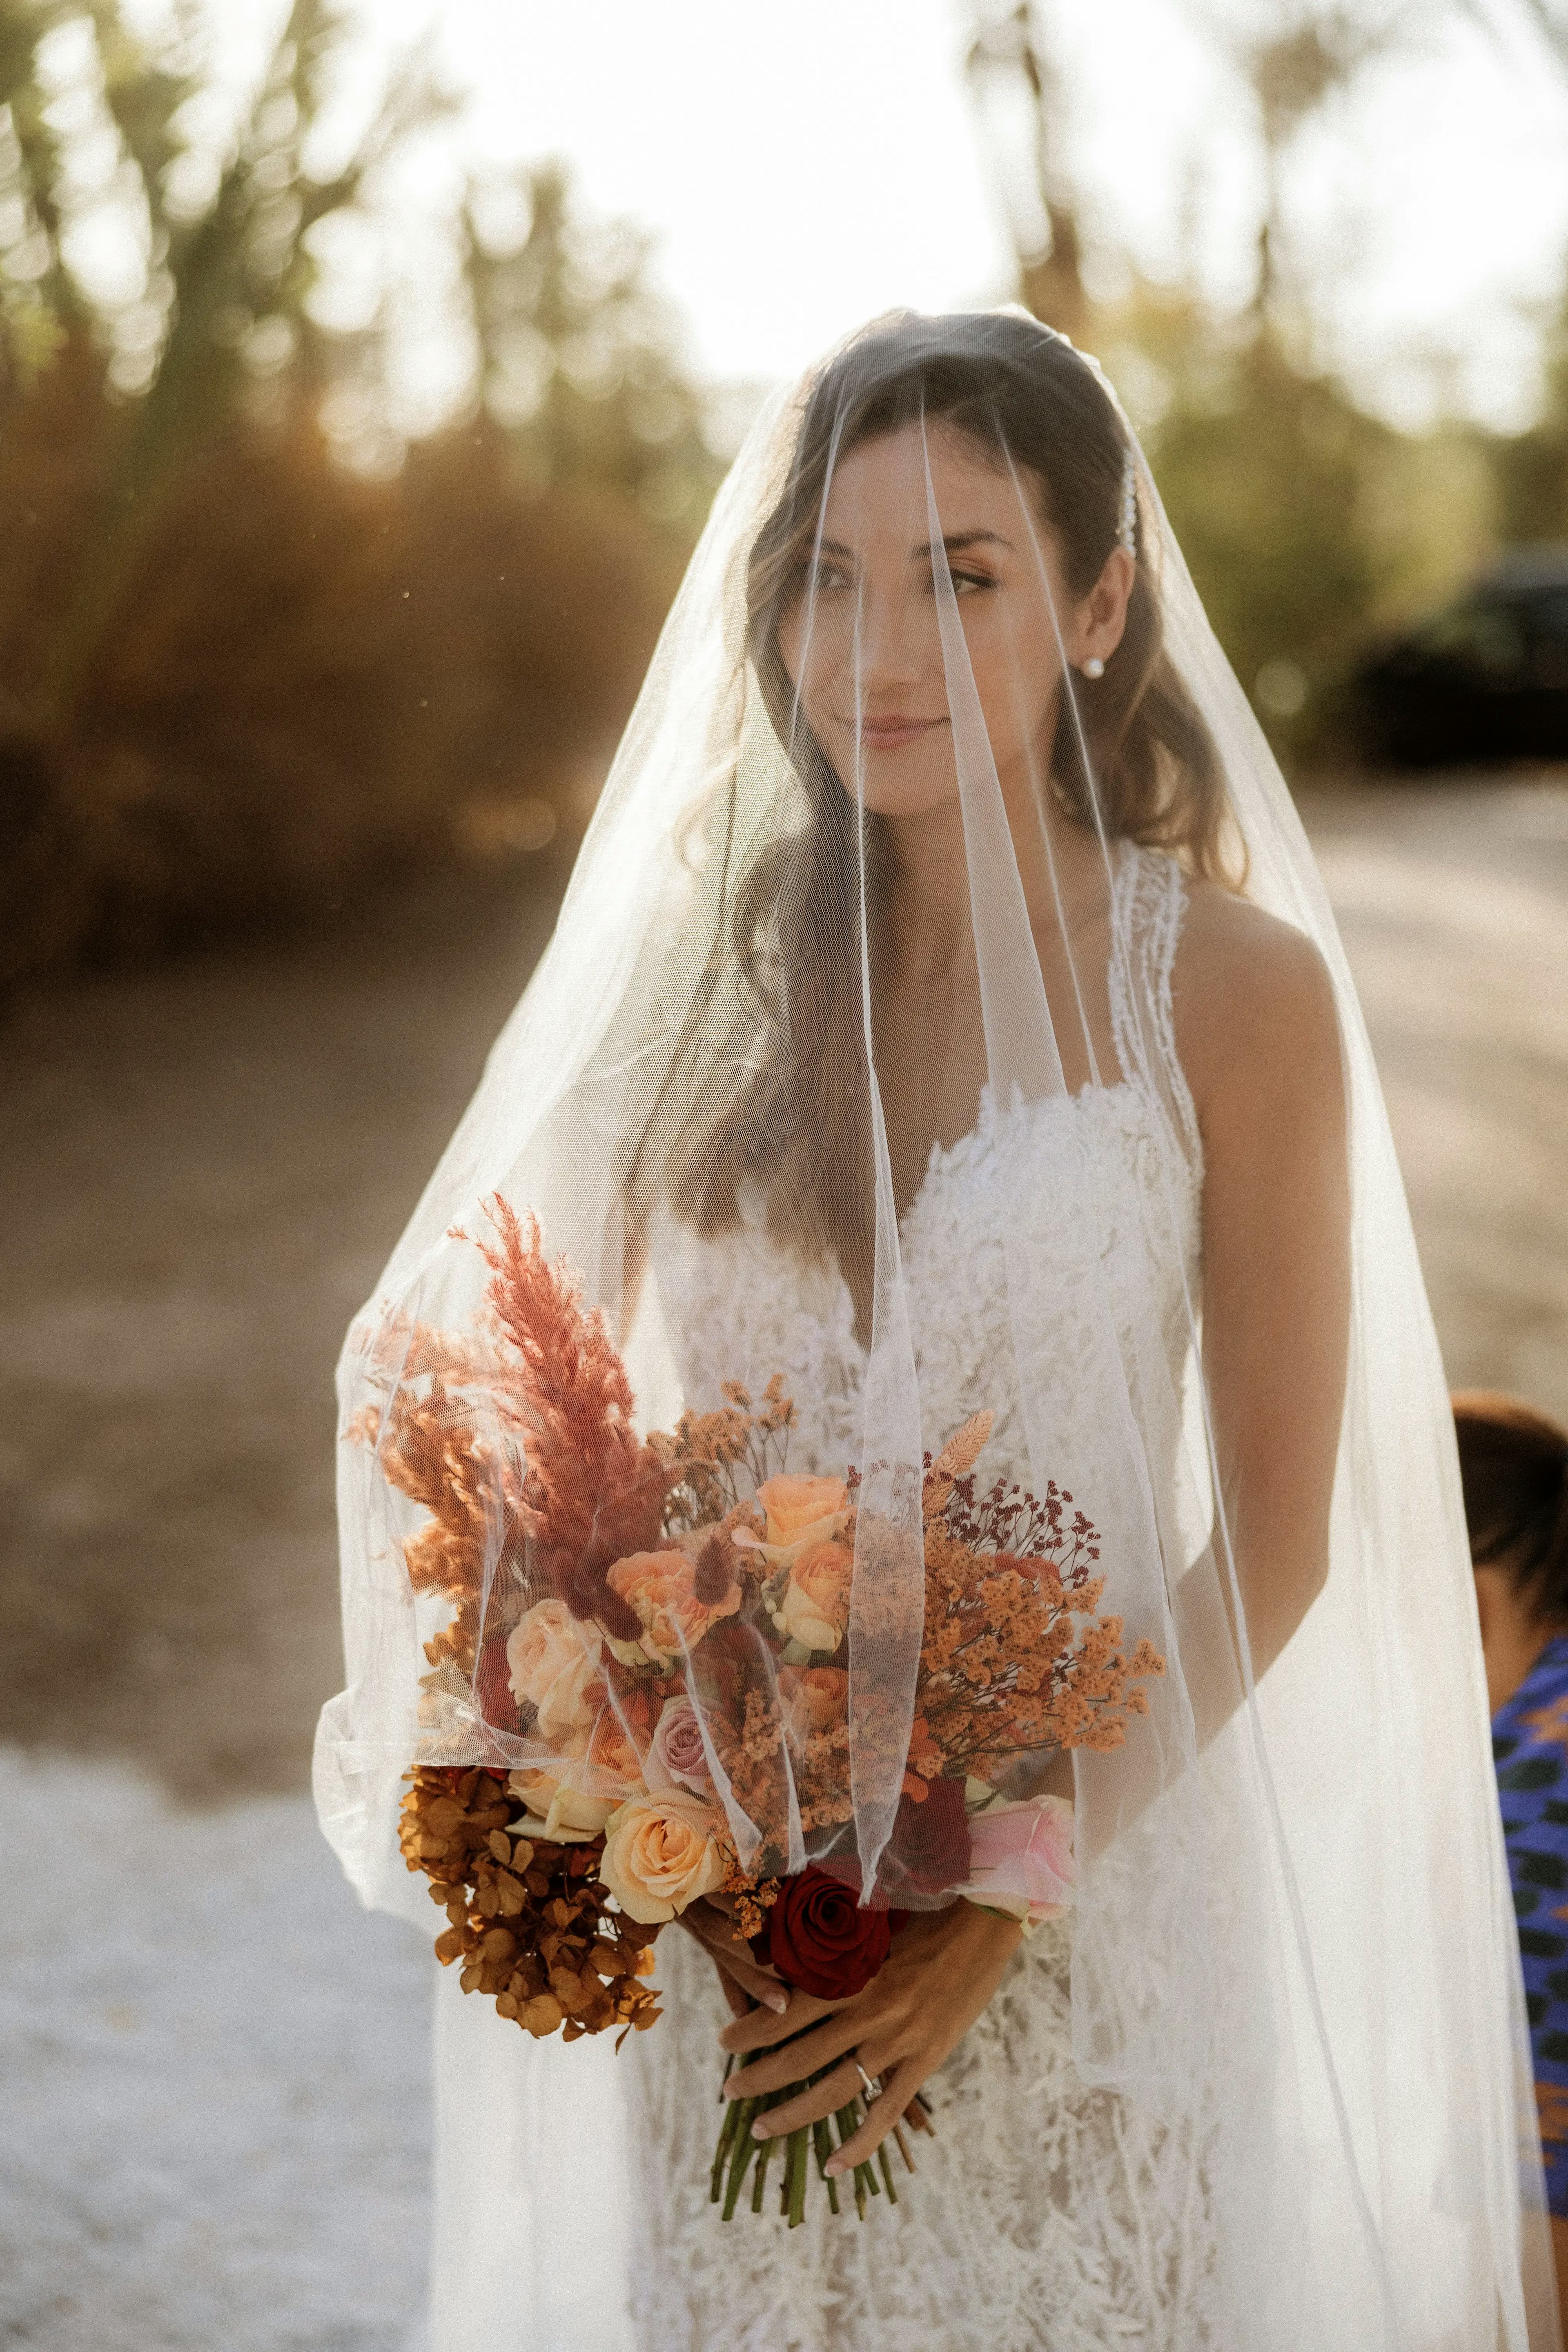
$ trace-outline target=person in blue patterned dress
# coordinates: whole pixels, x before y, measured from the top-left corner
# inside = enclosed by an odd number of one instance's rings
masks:
[[[1568,2312],[1568,1430],[1521,1401],[1492,1391],[1457,1394],[1454,1409],[1491,1712],[1497,1778],[1521,1953],[1545,2174],[1561,2305]]]

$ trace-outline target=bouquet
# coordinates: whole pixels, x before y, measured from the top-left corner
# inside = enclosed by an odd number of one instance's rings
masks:
[[[651,1948],[662,1927],[702,1896],[717,1898],[781,1979],[830,2000],[852,1997],[885,1960],[902,1914],[961,1895],[1030,1922],[1055,1916],[1072,1901],[1071,1808],[1058,1797],[1007,1793],[1055,1751],[1117,1746],[1163,1662],[1146,1642],[1124,1656],[1121,1619],[1101,1613],[1097,1530],[1054,1483],[1042,1497],[973,1475],[994,1417],[981,1410],[923,1465],[924,1623],[898,1811],[876,1888],[860,1887],[849,1786],[850,1590],[860,1507],[858,1475],[798,1476],[786,1468],[794,1405],[775,1379],[759,1402],[731,1384],[722,1409],[639,1439],[626,1366],[567,1269],[499,1197],[488,1204],[486,1319],[472,1337],[405,1325],[387,1346],[384,1404],[362,1415],[354,1433],[426,1517],[403,1548],[413,1592],[448,1608],[426,1646],[420,1751],[401,1811],[402,1851],[447,1914],[437,1954],[531,2035],[647,2031],[658,2017]],[[761,2209],[772,2142],[752,2145],[746,2100],[730,2105],[713,2168],[712,2194],[729,2216],[754,2158],[753,2207]],[[832,2147],[825,2124],[786,2140],[783,2199],[792,2223],[801,2219],[809,2163],[824,2168]],[[855,2173],[856,2207],[893,2183],[884,2158]],[[810,1863],[789,1873],[792,1806]],[[841,2141],[860,2121],[858,2101],[837,2119]]]

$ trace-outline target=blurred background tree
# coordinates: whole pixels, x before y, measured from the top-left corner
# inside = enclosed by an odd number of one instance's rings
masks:
[[[321,906],[373,867],[461,841],[476,850],[531,849],[580,823],[719,471],[668,320],[645,288],[645,248],[629,230],[581,218],[559,170],[460,180],[428,250],[399,278],[396,173],[444,106],[420,56],[405,62],[365,121],[345,121],[342,68],[353,28],[334,0],[295,0],[264,75],[237,116],[226,115],[190,7],[177,6],[155,44],[110,0],[0,0],[0,971],[15,973],[156,948],[284,909]],[[440,288],[444,348],[464,361],[426,431],[399,416],[400,306],[414,275]]]
[[[1347,677],[1372,638],[1455,594],[1504,543],[1568,537],[1568,299],[1551,341],[1541,418],[1523,435],[1501,436],[1443,417],[1424,432],[1403,431],[1365,409],[1318,353],[1313,288],[1291,238],[1286,190],[1288,160],[1304,131],[1352,89],[1368,67],[1423,32],[1431,12],[1399,0],[1352,8],[1275,0],[1237,15],[1205,4],[1203,20],[1253,97],[1263,186],[1252,297],[1237,316],[1217,316],[1190,282],[1161,287],[1122,271],[1123,289],[1097,299],[1085,280],[1096,240],[1074,192],[1067,155],[1070,125],[1046,11],[1036,0],[977,0],[968,63],[1018,247],[1021,296],[1037,314],[1100,356],[1140,431],[1174,528],[1218,635],[1279,752],[1292,767],[1349,753],[1344,730]],[[1568,21],[1557,0],[1518,0],[1552,57],[1568,68]],[[1493,0],[1454,0],[1495,30]]]
[[[368,99],[363,34],[344,0],[293,0],[269,57],[241,95],[216,70],[198,0],[0,0],[0,978],[159,949],[337,898],[374,869],[450,852],[517,856],[578,832],[722,465],[717,394],[693,382],[634,226],[590,217],[561,168],[465,166],[442,124],[450,103],[416,52]],[[1132,271],[1081,204],[1070,166],[1073,95],[1045,0],[956,0],[978,122],[1012,226],[1023,299],[1103,359],[1140,429],[1215,626],[1282,754],[1300,769],[1344,754],[1343,686],[1370,637],[1451,596],[1503,542],[1568,535],[1568,295],[1547,336],[1544,398],[1529,431],[1505,436],[1447,418],[1410,432],[1371,412],[1337,375],[1290,216],[1291,158],[1314,126],[1431,17],[1426,0],[1187,0],[1253,100],[1260,189],[1254,286],[1233,314]],[[1568,0],[1434,0],[1491,25],[1528,25],[1553,69],[1568,70]]]

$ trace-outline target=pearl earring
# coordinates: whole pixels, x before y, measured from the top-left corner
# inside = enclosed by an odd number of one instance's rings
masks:
[[[1098,656],[1089,656],[1082,665],[1082,673],[1088,679],[1098,680],[1103,677],[1105,670],[1105,661]]]

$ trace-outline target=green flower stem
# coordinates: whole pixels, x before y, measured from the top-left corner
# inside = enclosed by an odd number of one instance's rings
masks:
[[[831,2211],[837,2216],[840,2211],[837,2180],[827,2174],[826,2168],[832,2151],[833,2144],[830,2126],[826,2119],[818,2119],[814,2127],[814,2145],[818,2171],[825,2183]]]
[[[896,2205],[899,2201],[888,2153],[886,2141],[879,2145],[876,2154],[884,2186],[890,2203]]]
[[[754,2150],[751,2137],[751,2123],[763,2104],[759,2099],[734,2101],[733,2109],[736,2119],[732,2137],[732,2150],[721,2218],[727,2221],[734,2212],[742,2181]]]
[[[719,2201],[722,2194],[726,2158],[730,2155],[741,2113],[741,2103],[729,2101],[715,2150],[710,2179],[710,2201]]]
[[[767,2168],[775,2142],[772,2137],[761,2141],[756,2163],[752,2204],[752,2212],[761,2212],[763,2208]]]
[[[790,2135],[786,2177],[788,2190],[788,2221],[791,2228],[801,2225],[805,2218],[805,2202],[807,2177],[807,2153],[812,2135],[807,2127],[802,2126]]]

